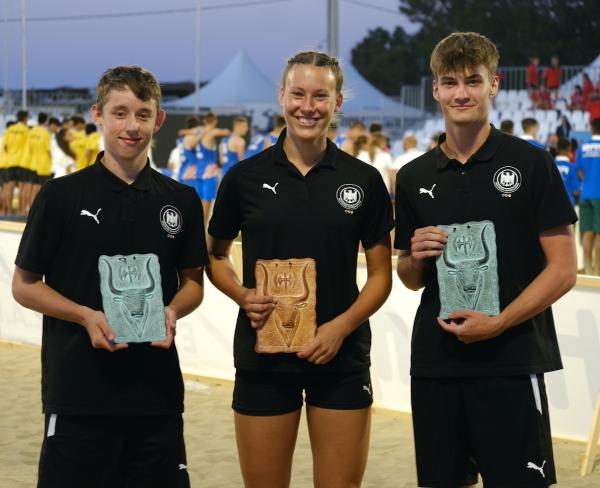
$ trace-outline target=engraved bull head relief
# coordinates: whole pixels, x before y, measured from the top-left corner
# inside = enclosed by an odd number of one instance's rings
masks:
[[[482,286],[483,274],[482,272],[488,269],[488,263],[490,256],[489,250],[484,235],[487,226],[483,226],[481,230],[481,240],[483,247],[484,255],[478,258],[458,261],[452,260],[448,254],[448,246],[445,246],[443,252],[443,259],[446,266],[448,274],[455,277],[455,283],[460,295],[469,309],[476,310]],[[473,237],[467,234],[463,234],[454,238],[453,245],[456,251],[461,254],[468,256],[473,252]]]
[[[148,314],[148,300],[153,298],[156,285],[150,269],[150,257],[145,262],[145,271],[150,280],[150,284],[146,287],[134,288],[124,288],[120,289],[114,284],[112,267],[107,261],[108,267],[108,285],[114,302],[121,304],[123,315],[128,322],[133,326],[137,333],[141,336],[144,330],[145,324]],[[125,257],[120,259],[123,264],[119,270],[119,277],[122,282],[129,282],[130,284],[143,282],[143,276],[137,263],[128,261]]]
[[[279,295],[277,305],[273,312],[274,317],[277,325],[283,328],[283,334],[287,345],[289,346],[291,342],[300,319],[300,310],[306,306],[306,301],[309,291],[306,275],[308,264],[305,264],[302,270],[302,294],[297,296],[285,296]],[[289,289],[292,284],[292,277],[291,273],[283,271],[275,274],[273,278],[275,288],[284,289]],[[269,282],[265,279],[263,293],[266,297],[269,295]],[[261,263],[258,264],[267,277],[267,272],[266,267]]]
[[[295,352],[301,349],[302,345],[313,339],[316,329],[316,312],[315,308],[316,298],[316,272],[314,260],[307,258],[298,259],[292,258],[286,260],[257,260],[256,265],[256,271],[257,288],[262,296],[273,296],[277,298],[277,303],[263,327],[257,331],[257,352]]]

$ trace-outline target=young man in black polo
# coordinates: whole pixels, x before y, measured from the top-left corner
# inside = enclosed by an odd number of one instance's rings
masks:
[[[203,267],[207,262],[201,202],[193,190],[150,169],[147,151],[153,135],[161,126],[166,115],[160,108],[160,86],[152,74],[140,67],[124,66],[107,70],[99,81],[96,104],[91,108],[94,121],[102,130],[106,148],[91,167],[46,183],[33,204],[16,260],[12,291],[18,303],[44,314],[42,344],[42,395],[46,424],[39,469],[39,487],[145,487],[189,487],[183,436],[183,384],[174,339],[176,321],[198,307],[203,297]],[[150,343],[114,343],[115,334],[105,315],[101,290],[107,283],[98,268],[108,260],[116,265],[108,284],[125,317],[134,322],[149,311],[147,300],[162,293],[166,339]]]
[[[405,286],[415,290],[425,287],[413,327],[411,364],[413,418],[419,487],[456,487],[474,484],[480,472],[486,487],[544,487],[556,483],[543,373],[562,368],[550,305],[574,285],[576,277],[575,250],[570,226],[576,219],[558,172],[549,154],[490,126],[489,106],[498,89],[498,51],[490,40],[476,33],[454,33],[440,42],[432,52],[433,94],[443,110],[446,132],[439,137],[439,146],[400,169],[397,179],[395,247],[399,249],[398,273]]]

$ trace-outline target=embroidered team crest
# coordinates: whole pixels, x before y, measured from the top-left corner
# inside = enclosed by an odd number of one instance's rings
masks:
[[[182,225],[182,217],[180,211],[175,207],[170,205],[166,205],[161,209],[160,214],[160,221],[161,225],[165,231],[172,235],[174,235],[180,232]]]
[[[362,189],[357,185],[351,184],[344,184],[338,188],[336,195],[338,203],[345,209],[350,213],[357,209],[362,205],[364,198],[364,193]]]
[[[495,188],[504,194],[514,193],[521,186],[522,180],[522,176],[518,169],[512,166],[505,166],[497,170],[495,174],[494,173],[493,181]]]

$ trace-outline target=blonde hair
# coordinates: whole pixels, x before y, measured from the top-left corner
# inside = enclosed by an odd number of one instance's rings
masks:
[[[430,61],[430,68],[435,79],[453,71],[461,71],[467,68],[473,68],[482,65],[487,69],[491,79],[496,74],[499,60],[499,53],[496,47],[489,38],[480,34],[473,32],[455,32],[440,41],[435,47],[432,53]]]
[[[322,52],[314,51],[302,51],[288,59],[287,64],[284,70],[281,83],[281,88],[284,90],[288,74],[294,66],[299,64],[306,65],[310,65],[318,67],[327,67],[332,73],[336,81],[336,93],[341,93],[342,89],[344,76],[338,59]]]

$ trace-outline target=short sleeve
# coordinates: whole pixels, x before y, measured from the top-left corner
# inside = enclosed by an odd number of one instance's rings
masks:
[[[364,213],[364,220],[360,237],[364,248],[367,249],[378,243],[384,236],[390,232],[394,224],[392,207],[389,193],[379,172],[373,174],[370,195],[365,201],[366,207]]]
[[[415,217],[413,213],[412,207],[405,191],[401,184],[403,177],[398,173],[396,180],[395,205],[395,235],[394,246],[396,249],[409,251],[411,247],[411,240],[416,228]],[[398,172],[403,173],[402,169]]]
[[[209,261],[208,256],[204,223],[204,215],[201,201],[196,192],[190,188],[186,188],[189,201],[187,207],[189,210],[184,222],[186,226],[183,243],[176,261],[176,265],[177,269],[193,268],[207,265]]]
[[[577,222],[577,217],[569,198],[563,180],[557,167],[549,153],[543,153],[536,163],[533,170],[533,200],[534,216],[536,223],[536,228],[539,233],[557,226],[571,224]]]
[[[21,240],[15,262],[16,265],[25,270],[43,275],[47,273],[58,248],[65,224],[65,213],[60,205],[59,193],[54,190],[56,185],[50,182],[43,186],[33,202]]]
[[[208,231],[210,235],[216,239],[228,240],[232,240],[236,238],[241,228],[240,205],[238,186],[236,182],[239,173],[235,167],[227,173],[220,184],[215,202],[212,217],[210,221]]]

